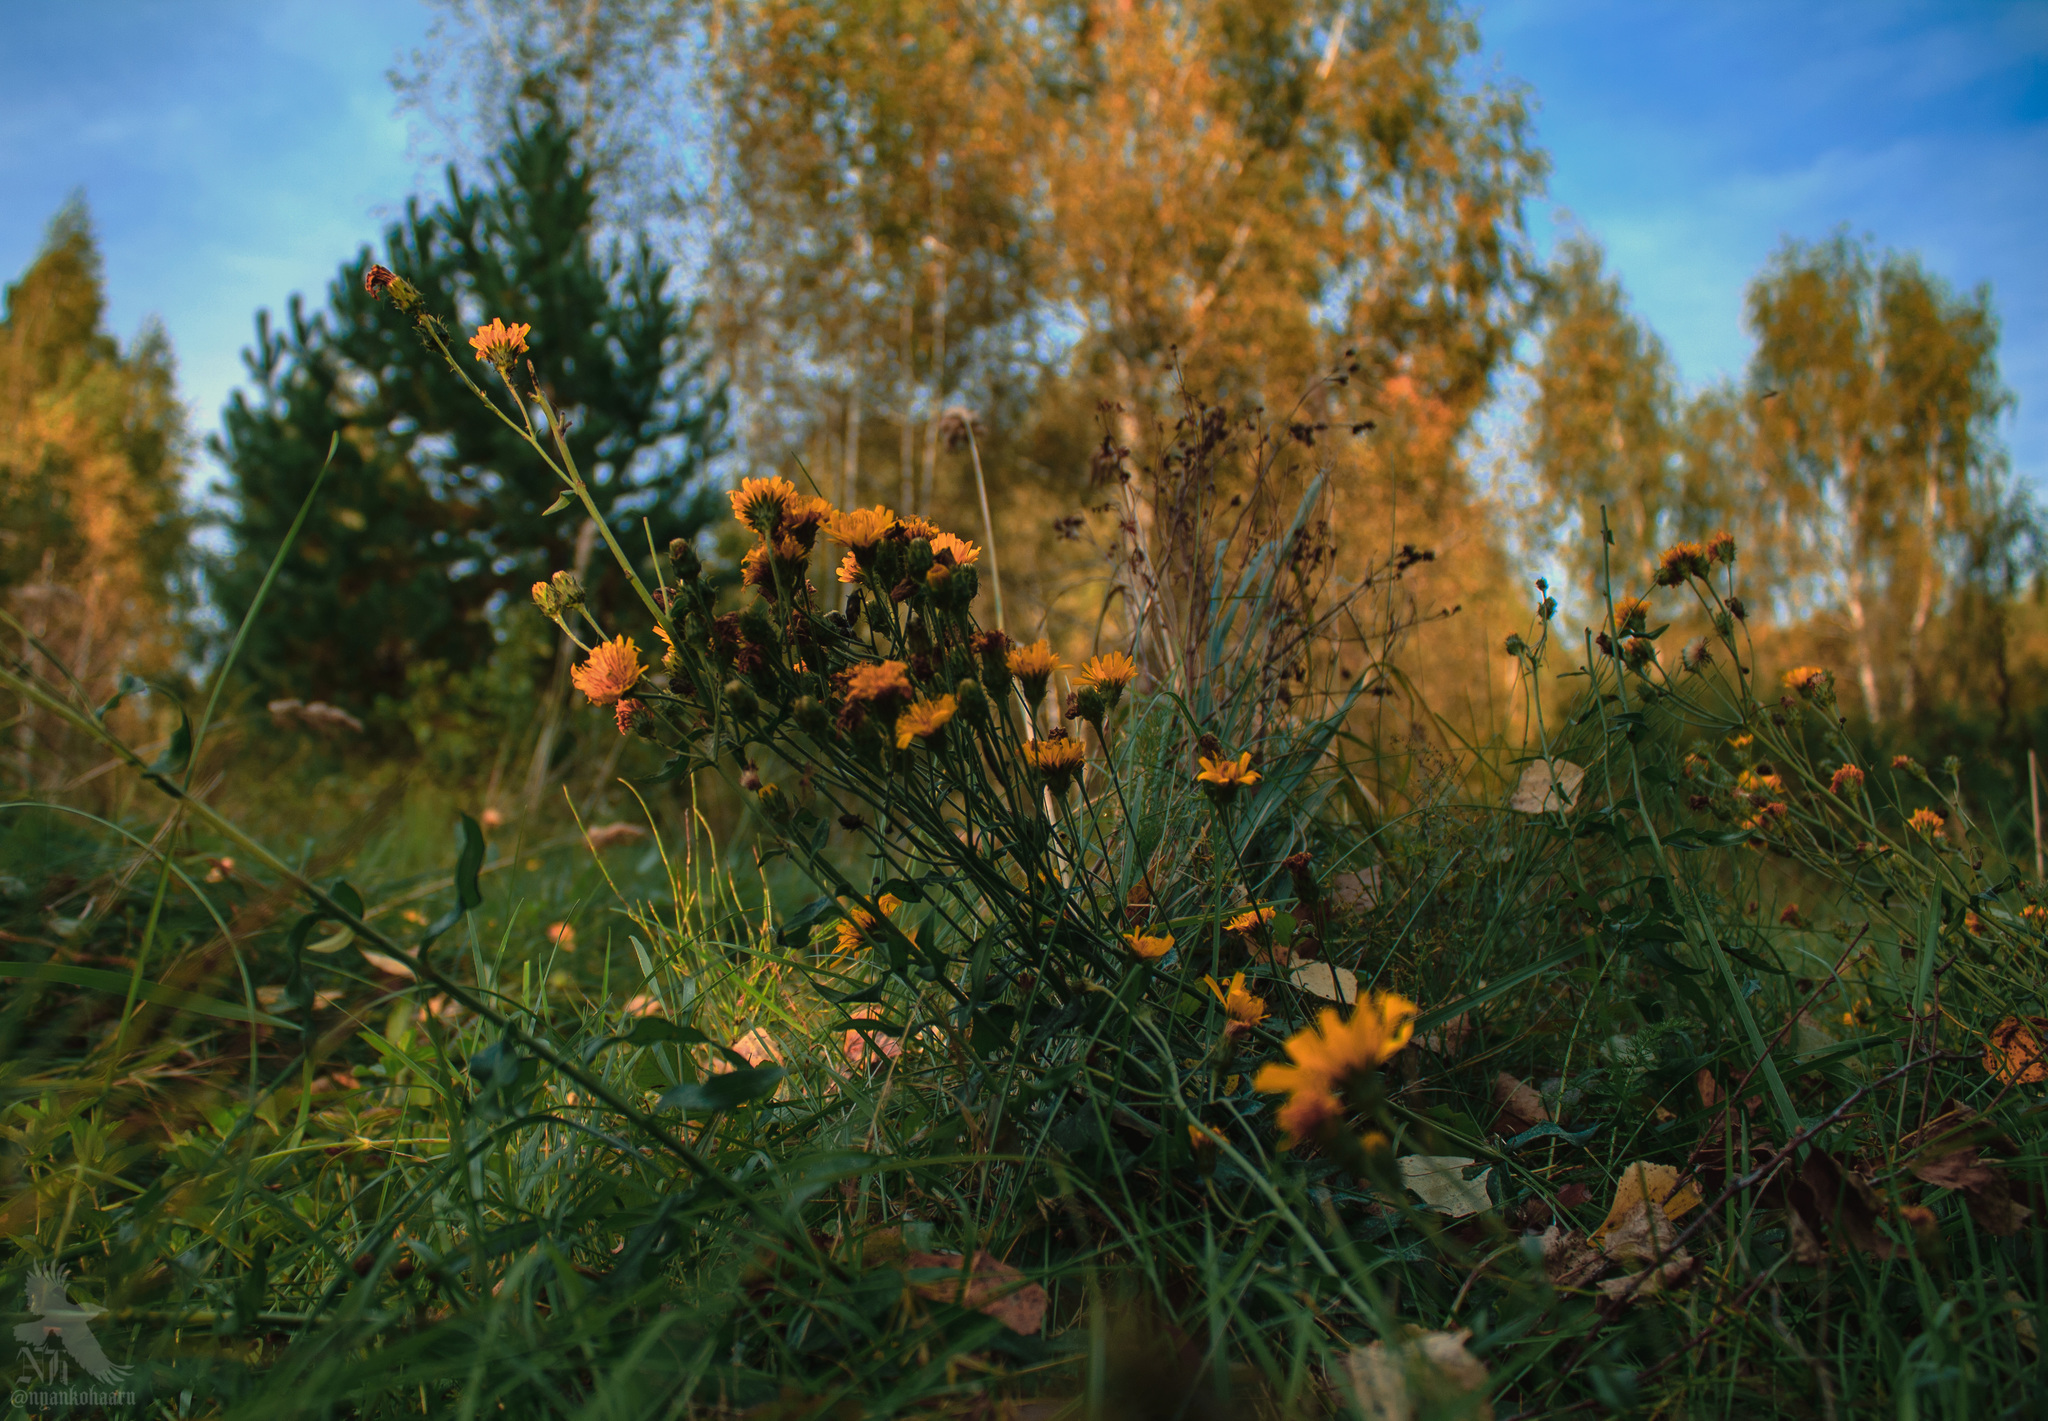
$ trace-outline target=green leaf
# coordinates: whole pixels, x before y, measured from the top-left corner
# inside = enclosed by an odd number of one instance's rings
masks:
[[[164,776],[180,775],[189,764],[192,747],[192,727],[184,706],[180,702],[177,706],[180,722],[165,750],[148,768],[151,773]]]
[[[285,1019],[233,1003],[144,981],[137,986],[138,999],[171,1009],[233,1021],[290,1029],[295,1025]],[[54,963],[0,962],[0,977],[65,984],[125,996],[131,984],[127,973]]]
[[[569,492],[564,491],[544,510],[542,516],[551,516],[569,507],[573,501]]]
[[[481,826],[467,813],[460,815],[457,832],[458,857],[453,876],[458,901],[429,926],[418,946],[422,950],[459,922],[467,912],[482,904],[483,898],[478,878],[486,854],[486,845]]]
[[[692,1026],[656,1017],[644,1017],[637,1020],[631,1030],[618,1039],[638,1048],[658,1044],[715,1045],[704,1033]]]
[[[712,1112],[735,1108],[772,1094],[786,1075],[783,1067],[771,1063],[712,1076],[704,1081],[673,1087],[659,1098],[656,1106],[663,1109],[678,1109],[689,1112]]]

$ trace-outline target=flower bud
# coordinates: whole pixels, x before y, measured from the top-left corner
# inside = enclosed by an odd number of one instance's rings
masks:
[[[544,615],[552,619],[557,618],[561,615],[560,600],[550,582],[537,580],[532,586],[531,593],[533,602]]]
[[[737,719],[746,720],[752,719],[758,710],[758,701],[752,688],[743,680],[735,679],[728,682],[724,688],[724,696],[728,712]]]
[[[694,583],[701,575],[702,563],[690,541],[682,538],[675,538],[669,545],[668,556],[680,582]]]
[[[560,614],[565,616],[584,605],[585,592],[578,578],[568,571],[556,571],[551,580],[553,589],[557,597]]]
[[[929,539],[917,538],[910,541],[907,558],[907,572],[912,578],[923,579],[934,565],[934,555]]]
[[[799,728],[814,740],[822,742],[828,738],[832,729],[832,719],[825,706],[814,696],[807,695],[798,699],[793,709],[794,719]]]
[[[980,681],[970,677],[964,677],[956,684],[955,699],[959,713],[972,724],[986,724],[989,718],[990,704],[987,693]]]

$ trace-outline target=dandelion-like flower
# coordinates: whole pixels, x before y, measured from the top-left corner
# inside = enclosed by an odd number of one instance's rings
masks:
[[[862,570],[854,553],[849,552],[844,554],[835,571],[836,580],[841,584],[854,585],[860,582],[862,575]]]
[[[1723,530],[1710,537],[1706,545],[1707,554],[1712,561],[1725,565],[1732,565],[1736,558],[1736,541],[1732,533]]]
[[[838,923],[835,950],[841,953],[854,953],[871,940],[870,935],[880,922],[875,915],[857,906],[847,908],[848,918]],[[884,893],[876,901],[884,917],[892,917],[902,905],[902,900],[891,894]]]
[[[1228,1019],[1227,1033],[1233,1037],[1244,1035],[1266,1018],[1269,1010],[1265,1001],[1247,989],[1245,975],[1241,970],[1233,976],[1227,987],[1219,985],[1213,977],[1205,975],[1203,980],[1222,1006]]]
[[[629,636],[622,635],[593,647],[586,661],[572,669],[572,680],[576,689],[583,693],[591,705],[611,705],[632,690],[646,673],[635,642]]]
[[[2037,929],[2048,928],[2048,907],[2038,904],[2029,903],[2023,906],[2021,913],[2023,921],[2030,926]]]
[[[493,364],[502,370],[509,367],[515,358],[527,350],[526,336],[531,332],[530,324],[508,325],[500,319],[494,318],[488,325],[480,326],[469,342],[475,351],[477,360]]]
[[[1022,683],[1028,703],[1035,706],[1043,699],[1048,679],[1054,672],[1069,669],[1055,654],[1048,639],[1042,639],[1030,645],[1012,647],[1006,657],[1006,668]]]
[[[1119,651],[1095,656],[1086,663],[1076,679],[1081,686],[1099,691],[1109,706],[1113,708],[1123,692],[1136,677],[1138,669],[1134,659],[1127,654]]]
[[[631,734],[647,711],[645,704],[637,699],[622,696],[617,702],[615,708],[615,719],[618,730],[621,735]]]
[[[1711,647],[1707,638],[1703,636],[1683,647],[1681,651],[1681,664],[1688,672],[1697,672],[1712,663]]]
[[[895,513],[883,506],[877,505],[871,508],[857,508],[837,513],[826,522],[824,532],[833,542],[849,550],[849,555],[862,566],[868,565],[881,541],[897,524]]]
[[[1914,810],[1908,821],[1908,829],[1930,840],[1945,829],[1945,819],[1940,813],[1928,808]]]
[[[743,479],[740,488],[729,494],[733,515],[737,520],[765,536],[773,534],[785,517],[798,511],[801,496],[793,484],[779,476]]]
[[[1823,668],[1808,666],[1800,666],[1787,671],[1782,678],[1784,686],[1805,699],[1823,698],[1832,686],[1832,674]]]
[[[1336,1009],[1323,1009],[1316,1024],[1289,1038],[1284,1047],[1293,1064],[1272,1063],[1262,1067],[1253,1084],[1258,1091],[1289,1096],[1275,1115],[1291,1146],[1312,1140],[1343,1114],[1342,1098],[1357,1081],[1402,1049],[1411,1038],[1417,1005],[1397,995],[1375,993],[1357,1003],[1348,1021],[1340,1018]]]
[[[1042,738],[1025,743],[1024,750],[1027,760],[1041,776],[1056,797],[1064,795],[1085,763],[1086,747],[1080,740],[1068,738],[1063,730],[1055,729]]]
[[[906,701],[913,699],[916,694],[907,674],[907,664],[900,661],[889,660],[878,663],[868,663],[857,666],[847,674],[846,697],[851,702],[875,703],[898,699]]]
[[[1225,930],[1234,933],[1249,933],[1261,930],[1270,924],[1277,911],[1271,904],[1252,908],[1229,919],[1225,924]]]
[[[1616,626],[1623,631],[1645,631],[1650,606],[1645,598],[1629,596],[1621,599],[1614,604],[1614,614]]]
[[[1706,578],[1711,565],[1708,550],[1698,542],[1682,541],[1671,546],[1661,554],[1654,580],[1659,586],[1676,587],[1693,577]]]
[[[948,693],[935,698],[916,700],[898,716],[895,725],[895,739],[898,750],[907,750],[914,741],[933,742],[956,713],[956,699]]]
[[[1162,958],[1174,948],[1175,940],[1172,934],[1149,935],[1134,932],[1122,934],[1122,939],[1128,950],[1141,959],[1154,960]]]
[[[1247,751],[1242,753],[1237,759],[1198,757],[1200,766],[1196,779],[1211,796],[1221,802],[1228,802],[1239,790],[1255,786],[1261,779],[1259,772],[1251,769],[1251,754]]]
[[[977,562],[982,551],[979,546],[952,533],[943,531],[935,534],[929,540],[935,557],[942,562],[948,557],[954,567],[965,567]]]
[[[1852,764],[1844,764],[1833,773],[1830,780],[1830,789],[1833,794],[1842,796],[1861,788],[1865,782],[1866,776],[1862,769]]]

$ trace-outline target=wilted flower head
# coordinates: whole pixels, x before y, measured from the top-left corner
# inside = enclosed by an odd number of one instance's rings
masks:
[[[407,281],[384,266],[374,264],[365,271],[363,284],[365,292],[375,299],[383,299],[388,293],[397,309],[408,312],[421,303],[420,293]]]
[[[615,720],[620,735],[630,735],[649,713],[644,703],[635,699],[622,696],[617,702],[615,708]]]
[[[475,351],[478,360],[493,364],[502,370],[508,368],[517,356],[527,350],[526,338],[532,327],[528,324],[507,325],[500,318],[494,318],[488,325],[480,326],[469,342]]]
[[[645,672],[635,643],[629,636],[622,635],[593,647],[586,661],[572,669],[572,681],[593,705],[611,704],[635,687]]]
[[[955,696],[948,694],[929,699],[918,699],[898,716],[895,726],[895,739],[898,750],[908,749],[914,741],[931,741],[940,734],[956,712]]]
[[[1679,586],[1692,577],[1706,578],[1710,570],[1710,561],[1707,549],[1697,542],[1683,541],[1670,546],[1661,554],[1654,580],[1661,586]]]
[[[1681,654],[1681,663],[1687,671],[1697,672],[1712,662],[1711,648],[1708,639],[1703,636],[1683,647]]]
[[[1163,957],[1174,948],[1175,940],[1172,934],[1149,935],[1133,932],[1123,934],[1122,940],[1127,948],[1137,957],[1147,960],[1155,960]]]
[[[1800,666],[1787,671],[1782,678],[1784,686],[1806,699],[1823,699],[1832,688],[1832,676],[1826,669],[1810,666]]]
[[[737,520],[765,536],[772,535],[779,527],[783,519],[797,511],[801,496],[793,484],[778,475],[765,478],[744,478],[739,489],[729,495],[734,516]]]

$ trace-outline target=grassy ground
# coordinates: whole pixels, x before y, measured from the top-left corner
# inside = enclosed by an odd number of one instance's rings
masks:
[[[887,594],[931,543],[894,534],[863,623],[776,598],[743,622],[715,624],[683,565],[655,599],[677,648],[621,720],[664,746],[674,769],[633,831],[540,819],[488,829],[426,790],[281,803],[271,780],[196,796],[178,752],[121,770],[138,789],[117,816],[83,817],[44,799],[0,806],[6,921],[4,1283],[36,1319],[90,1333],[138,1415],[561,1416],[2027,1416],[2042,1393],[2044,911],[1938,772],[1855,763],[1824,678],[1781,690],[1749,681],[1724,557],[1657,595],[1720,628],[1703,663],[1618,607],[1607,649],[1555,647],[1539,618],[1517,643],[1532,724],[1527,744],[1355,739],[1365,679],[1315,673],[1318,606],[1302,579],[1298,521],[1244,545],[1181,599],[1145,688],[1076,701],[1077,777],[1052,764],[1030,656],[984,640],[945,576]],[[7,687],[88,740],[106,736],[59,680],[19,662]],[[679,785],[747,810],[722,845]],[[23,1349],[21,1368],[89,1367],[70,1342]]]

